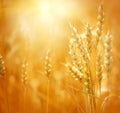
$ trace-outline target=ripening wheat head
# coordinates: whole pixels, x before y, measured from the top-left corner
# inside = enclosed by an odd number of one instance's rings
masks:
[[[24,85],[27,85],[29,80],[28,73],[28,63],[29,62],[25,61],[22,63],[21,72],[21,80]]]
[[[0,54],[0,76],[4,76],[5,74],[5,67],[3,59],[3,58]]]

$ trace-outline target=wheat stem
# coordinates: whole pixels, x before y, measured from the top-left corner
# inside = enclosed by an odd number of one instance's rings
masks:
[[[89,95],[87,93],[86,98],[86,113],[89,113],[90,109],[89,111]]]
[[[48,80],[47,83],[47,100],[46,109],[46,113],[49,113],[49,92],[50,84],[50,80]]]
[[[45,57],[45,74],[47,77],[48,78],[47,83],[47,95],[46,108],[46,113],[49,113],[49,95],[50,83],[50,79],[51,75],[50,77],[51,73],[51,70],[52,68],[50,56],[50,51],[47,51],[47,53]]]
[[[26,113],[26,100],[25,102],[26,98],[26,89],[27,91],[26,87],[23,87],[23,92],[24,90],[23,94],[24,92],[23,97],[23,113]]]
[[[28,73],[28,63],[26,59],[22,64],[21,71],[22,71],[21,74],[21,79],[23,87],[23,113],[25,113],[26,109],[26,102],[25,99],[26,101],[25,97],[26,99],[27,86],[29,80]]]
[[[9,106],[8,92],[7,81],[5,69],[5,66],[4,61],[2,56],[0,54],[0,76],[3,77],[4,81],[4,86],[6,98],[7,108],[7,112],[10,113]]]
[[[9,104],[8,93],[7,89],[8,90],[6,82],[6,76],[5,79],[4,85],[6,98],[7,106],[7,112],[10,113]]]

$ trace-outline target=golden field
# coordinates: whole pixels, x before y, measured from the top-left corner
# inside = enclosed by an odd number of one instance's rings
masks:
[[[119,33],[120,25],[120,4],[119,0],[70,0],[1,0],[0,3],[0,113],[120,113],[120,90],[119,85],[120,75],[120,57],[119,53],[120,49],[119,45],[120,43],[120,31]]]

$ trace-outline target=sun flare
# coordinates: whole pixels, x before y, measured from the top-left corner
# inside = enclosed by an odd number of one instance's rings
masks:
[[[69,16],[73,13],[70,11],[74,8],[74,4],[66,2],[67,1],[54,1],[56,0],[51,1],[45,0],[47,1],[34,1],[36,2],[35,5],[30,7],[29,10],[29,14],[28,11],[27,11],[22,14],[21,15],[18,19],[18,23],[20,23],[18,28],[20,28],[21,33],[27,37],[32,38],[30,39],[34,40],[38,37],[42,40],[49,40],[44,38],[47,37],[44,35],[48,35],[46,36],[51,38],[48,39],[54,39],[56,36],[57,34],[57,37],[61,38],[63,37],[62,35],[64,31],[65,27],[64,22],[69,20]],[[44,39],[43,38],[39,36],[39,32],[42,31]],[[66,23],[66,26],[68,26],[68,23]],[[52,36],[53,32],[55,36]],[[55,40],[57,41],[56,38]]]

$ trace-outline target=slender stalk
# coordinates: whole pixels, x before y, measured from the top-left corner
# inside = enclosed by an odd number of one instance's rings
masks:
[[[25,99],[26,97],[26,90],[27,90],[25,86],[23,88],[24,91],[23,94],[24,92],[23,97],[23,113],[27,113],[25,112],[26,110],[26,105],[25,107],[26,103]]]
[[[109,72],[107,75],[107,84],[108,96],[110,95],[110,90],[109,79]]]
[[[48,78],[47,85],[47,96],[46,109],[46,113],[49,113],[49,90],[50,84],[50,80]]]
[[[6,74],[4,61],[2,56],[0,54],[0,77],[3,77],[4,82],[3,80],[4,84],[4,88],[5,94],[7,96],[5,96],[7,107],[7,112],[10,113],[9,110],[9,105],[8,96],[8,92],[7,81]]]
[[[75,95],[74,97],[75,94],[73,86],[71,91],[73,91],[71,93],[69,92],[72,97],[72,98],[76,103],[78,113],[85,113],[85,112],[79,103],[78,104],[78,99],[77,99]]]
[[[99,95],[101,98],[101,81],[99,84]]]
[[[92,113],[95,113],[96,109],[96,105],[95,96],[94,97],[95,93],[94,95],[93,82],[91,73],[90,64],[88,62],[88,66],[90,77],[90,84],[91,92],[89,93],[91,93],[90,97],[90,101],[91,109],[93,110]]]
[[[90,112],[89,107],[89,96],[90,95],[86,94],[86,113],[90,113],[89,110]]]
[[[5,95],[7,106],[7,112],[10,113],[9,107],[9,103],[8,94],[8,90],[6,82],[6,77],[3,79],[5,79],[4,84],[5,93],[6,97]]]
[[[50,51],[47,51],[47,53],[45,57],[45,74],[48,79],[47,84],[47,96],[46,109],[46,113],[49,113],[49,94],[50,80],[51,70],[52,68],[50,56]]]
[[[25,99],[26,101],[25,97],[26,99],[27,86],[28,82],[29,82],[28,69],[29,69],[28,66],[28,62],[25,60],[22,65],[21,70],[21,80],[23,87],[23,113],[25,113],[26,109],[26,105],[25,107],[26,103]]]

